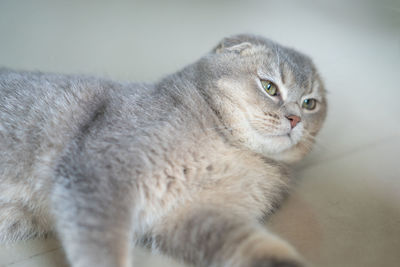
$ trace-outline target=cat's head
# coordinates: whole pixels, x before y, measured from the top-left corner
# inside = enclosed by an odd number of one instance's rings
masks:
[[[300,159],[309,152],[314,141],[314,137],[320,129],[325,118],[327,107],[324,86],[311,59],[307,56],[292,49],[280,45],[272,41],[258,36],[248,35],[237,35],[223,40],[205,59],[209,76],[213,77],[208,87],[214,90],[212,100],[219,115],[235,141],[244,146],[256,152],[277,160],[288,162],[293,162]]]

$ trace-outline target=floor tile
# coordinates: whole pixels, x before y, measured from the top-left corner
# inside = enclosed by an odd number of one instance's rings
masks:
[[[398,159],[400,148],[399,136],[363,151],[359,151],[341,158],[304,169],[299,175],[299,184],[294,194],[277,214],[271,218],[271,227],[294,244],[315,266],[342,266],[347,267],[397,266],[400,262],[400,207],[400,167]]]
[[[37,240],[30,240],[23,242],[19,242],[14,244],[4,245],[0,245],[0,265],[1,267],[6,265],[13,264],[23,261],[31,257],[45,253],[49,251],[53,251],[60,247],[60,243],[56,240],[51,238],[45,240],[41,239]]]
[[[61,248],[55,248],[57,249],[50,250],[37,255],[34,255],[30,257],[23,260],[12,263],[8,265],[5,266],[8,267],[68,267],[68,265],[65,260],[64,254]]]
[[[184,263],[180,263],[169,257],[164,256],[159,254],[153,254],[151,253],[147,250],[139,248],[135,248],[137,249],[134,249],[134,262],[133,266],[154,267],[186,267],[184,266],[190,267],[187,265],[182,264]]]

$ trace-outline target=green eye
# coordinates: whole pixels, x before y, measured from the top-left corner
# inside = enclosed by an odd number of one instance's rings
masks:
[[[279,93],[277,86],[275,84],[268,80],[260,80],[263,88],[269,95],[273,96],[277,96]]]
[[[302,104],[302,107],[308,110],[312,110],[315,109],[317,102],[315,99],[305,99]]]

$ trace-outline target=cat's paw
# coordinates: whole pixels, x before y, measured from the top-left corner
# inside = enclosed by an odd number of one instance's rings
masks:
[[[299,261],[291,259],[277,259],[265,258],[261,258],[253,261],[250,266],[253,267],[305,267],[305,265]]]
[[[271,234],[266,234],[263,239],[255,244],[251,242],[244,246],[241,255],[248,259],[239,266],[254,267],[305,267],[306,265],[303,259],[291,245],[285,241],[278,237]],[[261,233],[257,236],[260,237]]]

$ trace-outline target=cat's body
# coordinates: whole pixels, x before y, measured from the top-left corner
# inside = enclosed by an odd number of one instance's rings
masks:
[[[278,204],[287,190],[290,182],[285,161],[295,161],[308,152],[312,138],[319,129],[325,115],[325,101],[323,88],[312,64],[307,57],[262,38],[244,35],[224,40],[214,52],[192,65],[154,85],[136,84],[123,84],[94,78],[8,71],[0,69],[0,240],[7,242],[55,231],[61,239],[72,266],[130,266],[130,244],[132,240],[199,266],[287,266],[282,264],[301,264],[298,255],[290,246],[257,224]],[[256,76],[265,75],[282,87],[280,99],[259,90]],[[297,106],[308,93],[319,100],[318,110],[304,112]]]

